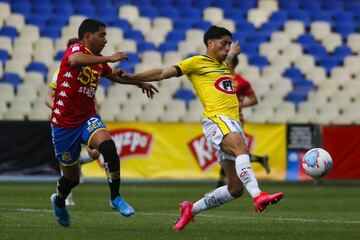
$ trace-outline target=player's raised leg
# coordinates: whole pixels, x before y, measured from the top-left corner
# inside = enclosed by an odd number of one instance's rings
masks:
[[[104,159],[106,172],[111,195],[110,200],[110,205],[119,211],[122,216],[128,217],[134,214],[135,212],[134,208],[127,203],[120,195],[120,162],[119,157],[116,150],[115,144],[111,137],[109,133],[106,129],[101,129],[95,132],[91,138],[90,146],[94,147],[99,150],[102,155]]]
[[[235,161],[235,166],[237,174],[243,184],[253,199],[254,200],[255,208],[254,208],[256,212],[260,212],[264,211],[266,207],[270,204],[274,204],[278,202],[284,195],[282,192],[274,194],[268,194],[260,190],[256,177],[252,169],[250,162],[250,158],[247,152],[247,147],[244,139],[239,133],[233,132],[229,132],[224,138],[221,144],[223,150],[226,152],[236,156]]]

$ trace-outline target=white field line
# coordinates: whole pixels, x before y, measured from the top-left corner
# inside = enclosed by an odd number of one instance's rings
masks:
[[[305,222],[328,223],[351,224],[360,224],[360,221],[350,220],[341,220],[321,219],[317,219],[295,218],[273,217],[258,216],[254,217],[242,216],[234,216],[216,215],[202,214],[197,217],[206,218],[228,219],[233,220],[243,220],[241,219],[254,220],[276,221],[283,222]],[[179,214],[168,213],[152,212],[136,212],[135,216],[136,215],[149,216],[164,216],[179,217]],[[21,208],[17,208],[16,211],[23,212],[54,212],[49,209],[41,209]],[[107,214],[119,214],[114,211],[104,212],[106,211],[99,211]],[[0,211],[8,211],[8,209],[0,208]]]

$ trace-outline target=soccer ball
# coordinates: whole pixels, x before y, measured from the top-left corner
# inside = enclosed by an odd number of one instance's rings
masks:
[[[308,175],[314,178],[320,178],[325,176],[330,172],[332,165],[332,158],[329,153],[325,150],[321,148],[313,148],[306,152],[302,160],[302,166],[307,175]]]

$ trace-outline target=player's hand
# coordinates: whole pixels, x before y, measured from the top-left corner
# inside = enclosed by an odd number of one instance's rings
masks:
[[[129,73],[124,70],[124,69],[119,68],[114,70],[113,71],[113,75],[114,75],[121,78],[125,78]]]
[[[128,56],[127,53],[123,52],[116,52],[109,57],[111,63],[112,62],[117,62],[123,60],[128,60]]]
[[[142,92],[147,94],[147,97],[152,98],[156,91],[157,93],[159,92],[157,88],[151,84],[143,82],[140,82],[139,86],[142,90]]]
[[[231,43],[230,48],[228,54],[229,55],[235,56],[239,54],[240,54],[240,46],[239,41],[234,41],[236,42]]]

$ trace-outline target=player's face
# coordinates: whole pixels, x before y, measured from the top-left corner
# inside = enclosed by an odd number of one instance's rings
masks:
[[[95,53],[97,54],[101,52],[105,46],[106,42],[107,44],[106,36],[106,32],[104,27],[99,27],[99,31],[98,31],[93,34],[91,34],[90,42],[93,53]]]
[[[229,51],[231,42],[232,40],[230,36],[226,35],[219,39],[214,39],[210,41],[209,42],[209,51],[211,48],[211,52],[215,55],[214,56],[219,62],[221,62],[225,60]]]

